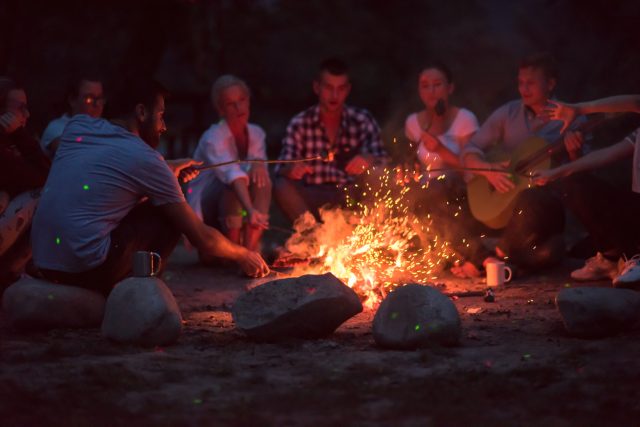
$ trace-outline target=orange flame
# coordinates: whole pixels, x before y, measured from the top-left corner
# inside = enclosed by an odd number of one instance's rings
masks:
[[[331,273],[345,282],[363,298],[365,307],[375,308],[392,288],[410,282],[426,283],[436,279],[445,262],[455,256],[449,244],[438,237],[432,230],[430,216],[420,219],[411,213],[407,195],[411,187],[391,185],[390,174],[395,172],[385,169],[372,184],[361,185],[361,202],[349,197],[347,204],[351,209],[320,209],[321,222],[316,222],[311,214],[307,213],[298,219],[294,226],[296,232],[285,244],[286,249],[296,256],[313,260],[309,265],[295,267],[293,275]]]

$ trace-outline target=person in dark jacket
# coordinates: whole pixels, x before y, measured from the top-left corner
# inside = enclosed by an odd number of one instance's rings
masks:
[[[50,166],[50,161],[41,150],[38,142],[25,128],[29,115],[26,93],[23,88],[10,78],[0,76],[0,199],[5,200],[0,205],[0,286],[6,285],[16,280],[24,269],[31,256],[30,237],[30,228],[42,187],[46,180]]]

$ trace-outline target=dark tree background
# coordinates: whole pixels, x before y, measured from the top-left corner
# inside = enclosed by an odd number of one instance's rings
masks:
[[[128,75],[140,73],[155,77],[174,93],[168,111],[167,151],[169,156],[190,154],[201,131],[216,118],[207,98],[211,82],[222,73],[234,73],[246,79],[253,91],[252,120],[266,128],[271,155],[275,156],[288,119],[314,102],[310,84],[319,61],[326,56],[340,55],[351,64],[354,87],[349,103],[370,109],[381,124],[386,142],[401,135],[405,115],[421,107],[416,92],[416,77],[421,65],[432,59],[444,60],[454,71],[457,88],[455,102],[474,111],[481,120],[502,103],[517,97],[516,76],[518,59],[528,53],[545,50],[554,54],[561,64],[561,79],[557,95],[562,100],[575,101],[616,94],[640,92],[640,2],[545,0],[494,1],[482,0],[414,1],[320,0],[135,0],[57,1],[3,0],[0,4],[0,73],[18,78],[27,88],[32,113],[31,126],[37,133],[64,107],[63,93],[73,69],[99,69],[106,78],[108,96],[126,88]]]

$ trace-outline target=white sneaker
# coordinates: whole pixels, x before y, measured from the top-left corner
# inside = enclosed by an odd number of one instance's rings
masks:
[[[620,273],[617,277],[614,278],[613,283],[614,287],[625,288],[636,288],[640,289],[640,254],[636,254],[631,258],[625,261]]]
[[[599,280],[612,279],[617,276],[618,268],[617,263],[605,258],[602,253],[598,252],[596,255],[586,260],[585,265],[581,268],[571,272],[571,278],[577,281],[595,281]]]

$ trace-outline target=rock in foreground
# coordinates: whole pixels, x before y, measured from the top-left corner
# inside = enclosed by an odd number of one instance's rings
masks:
[[[343,322],[362,311],[362,305],[356,293],[330,273],[322,275],[306,275],[294,278],[279,279],[257,287],[239,297],[233,306],[232,313],[236,326],[252,338],[262,341],[274,341],[292,338],[321,338],[334,332]]]
[[[439,291],[431,287],[418,284],[409,284],[396,289],[389,294],[380,305],[373,322],[373,334],[375,342],[382,347],[394,349],[413,349],[433,345],[456,345],[461,337],[461,322],[457,309],[451,300]]]
[[[594,338],[612,335],[634,328],[640,320],[640,293],[626,289],[602,288],[568,288],[560,291],[556,298],[556,305],[559,310],[568,333],[575,336],[587,338]]]
[[[102,326],[102,332],[104,336],[118,342],[136,344],[147,346],[166,345],[171,344],[177,340],[182,328],[182,316],[174,297],[162,280],[152,277],[131,277],[117,284],[107,299],[105,314]]]
[[[46,330],[58,328],[85,328],[98,327],[102,320],[105,308],[105,298],[100,294],[83,288],[53,283],[28,277],[24,277],[13,284],[4,291],[2,306],[12,326],[23,329]]]

